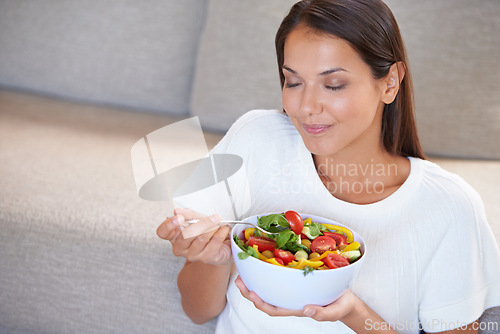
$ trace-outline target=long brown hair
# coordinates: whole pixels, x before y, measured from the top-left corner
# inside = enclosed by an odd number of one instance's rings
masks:
[[[414,114],[413,86],[409,64],[404,44],[396,21],[390,9],[380,0],[304,0],[296,3],[282,22],[277,32],[275,40],[279,73],[282,89],[284,84],[284,77],[282,71],[284,60],[284,49],[285,41],[290,32],[300,24],[320,33],[324,33],[336,36],[349,42],[371,69],[373,77],[377,79],[385,77],[394,63],[400,61],[404,64],[406,71],[395,100],[390,104],[386,104],[383,111],[381,139],[385,148],[388,152],[402,156],[425,158],[419,142]]]

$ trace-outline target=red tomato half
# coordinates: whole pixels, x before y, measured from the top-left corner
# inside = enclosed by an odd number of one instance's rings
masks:
[[[338,247],[342,245],[348,245],[347,240],[345,235],[338,233],[325,231],[324,233],[323,231],[323,235],[333,238],[336,242],[337,247]]]
[[[286,212],[285,213],[285,217],[294,233],[298,235],[300,235],[303,228],[303,221],[301,217],[297,212],[293,211],[288,211]]]
[[[338,268],[349,265],[349,261],[344,257],[338,254],[333,253],[329,253],[323,260],[326,265],[331,269]]]
[[[277,259],[281,259],[284,263],[286,265],[290,262],[294,260],[295,260],[295,255],[288,251],[276,248],[275,248],[273,252],[274,257]]]
[[[311,251],[320,254],[324,253],[326,251],[332,251],[336,250],[336,243],[334,239],[330,237],[326,236],[319,236],[313,240],[310,247]]]
[[[259,252],[262,252],[266,250],[273,251],[276,247],[276,241],[264,237],[250,236],[248,240],[248,245],[252,247],[254,246],[252,245],[257,245]]]

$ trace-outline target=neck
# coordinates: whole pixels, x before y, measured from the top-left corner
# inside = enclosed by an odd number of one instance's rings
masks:
[[[362,152],[357,151],[355,155],[343,153],[339,153],[331,156],[321,156],[313,155],[314,160],[318,174],[326,187],[332,195],[340,199],[353,203],[364,204],[376,202],[388,196],[398,189],[404,182],[410,173],[409,161],[405,158],[389,154],[388,152],[382,149]]]

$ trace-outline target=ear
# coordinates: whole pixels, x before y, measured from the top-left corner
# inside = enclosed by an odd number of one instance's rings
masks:
[[[383,80],[384,84],[384,89],[383,93],[382,100],[385,104],[389,104],[393,102],[396,97],[405,74],[405,66],[403,62],[399,61],[391,65],[389,72]]]

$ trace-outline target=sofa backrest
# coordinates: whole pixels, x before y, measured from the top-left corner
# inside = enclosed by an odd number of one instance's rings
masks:
[[[274,37],[277,27],[295,0],[169,0],[131,1],[22,0],[0,2],[0,86],[27,89],[73,99],[123,106],[139,110],[149,110],[180,116],[197,115],[206,129],[224,132],[243,113],[254,108],[281,108],[281,95],[274,48]],[[430,155],[469,158],[500,159],[500,19],[500,2],[496,0],[386,0],[398,20],[408,50],[415,84],[417,121],[424,150]]]
[[[138,110],[156,111],[177,115],[187,115],[189,111],[190,96],[200,35],[206,16],[207,0],[152,0],[146,1],[114,0],[49,0],[45,1],[23,0],[19,1],[0,1],[0,85],[15,88],[25,89],[71,99],[126,107]]]
[[[500,159],[500,90],[500,0],[441,0],[437,1],[431,0],[386,0],[398,20],[407,47],[414,77],[416,113],[421,141],[427,154],[450,157]]]

